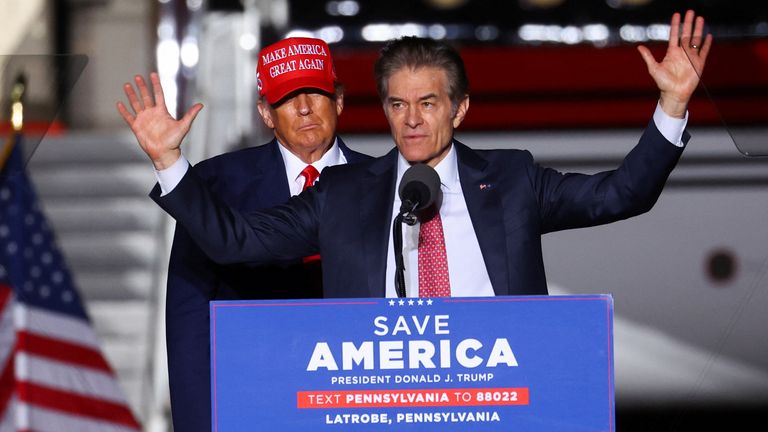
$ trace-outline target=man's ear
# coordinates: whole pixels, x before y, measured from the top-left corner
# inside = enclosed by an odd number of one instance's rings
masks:
[[[465,95],[465,96],[459,103],[456,109],[456,112],[452,120],[454,129],[458,127],[461,123],[466,115],[469,107],[469,95]]]
[[[260,98],[257,103],[257,107],[261,117],[266,126],[271,129],[275,129],[275,124],[273,120],[272,114],[272,110],[271,106],[269,106],[267,102]]]
[[[341,114],[343,110],[344,106],[344,97],[343,93],[338,93],[340,94],[336,94],[335,101],[336,106],[337,116]]]

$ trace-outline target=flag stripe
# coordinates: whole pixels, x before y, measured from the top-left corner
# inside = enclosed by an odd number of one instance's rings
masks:
[[[104,420],[114,423],[137,428],[140,428],[133,416],[132,412],[123,405],[61,391],[30,383],[22,383],[19,387],[18,396],[20,400],[29,404],[63,412],[78,416],[89,417],[94,420]]]
[[[14,360],[13,356],[9,356],[9,357],[3,366],[2,374],[0,376],[0,415],[2,415],[7,407],[14,393],[15,388],[14,381]]]
[[[11,287],[5,284],[1,283],[0,284],[0,309],[5,309],[7,303],[10,301],[12,292]]]
[[[11,356],[15,346],[16,337],[13,319],[13,307],[12,294],[9,288],[0,285],[0,314],[0,365],[4,365],[9,356]]]
[[[11,289],[6,285],[0,283],[0,365],[3,369],[0,369],[0,416],[2,416],[4,425],[6,417],[12,416],[12,408],[10,404],[14,391],[14,367],[15,333],[12,310],[13,306]],[[5,430],[0,427],[0,431]]]
[[[26,422],[22,424],[18,431],[38,432],[42,431],[49,432],[137,432],[141,429],[136,426],[122,425],[95,419],[90,419],[79,416],[69,414],[59,411],[42,407],[20,403],[23,409],[28,413]]]
[[[11,398],[7,403],[5,411],[6,412],[0,413],[0,432],[21,432],[16,429],[15,409],[17,403],[15,398]]]
[[[109,372],[111,372],[111,368],[99,351],[44,336],[29,333],[23,330],[17,333],[19,350],[64,362]]]
[[[17,362],[26,366],[19,367],[16,376],[18,380],[28,382],[47,387],[85,396],[98,398],[117,403],[125,403],[122,392],[112,374],[90,369],[64,364],[31,354],[20,352],[17,356]]]
[[[85,321],[78,317],[74,317],[51,310],[24,305],[19,303],[21,310],[17,310],[18,327],[22,327],[30,332],[69,342],[73,344],[86,346],[98,351],[100,347],[98,339],[89,322]]]

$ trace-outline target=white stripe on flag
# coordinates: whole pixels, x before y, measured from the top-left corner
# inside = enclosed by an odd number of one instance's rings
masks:
[[[2,374],[4,368],[14,348],[16,339],[16,330],[13,324],[13,312],[14,296],[11,295],[5,304],[5,307],[0,312],[0,339],[0,374]]]
[[[62,314],[19,304],[18,303],[15,312],[17,328],[21,329],[25,329],[29,332],[65,341],[66,342],[91,348],[100,351],[100,345],[97,337],[90,324],[82,319],[72,317]]]
[[[94,420],[78,416],[66,414],[59,411],[51,410],[27,404],[19,404],[27,407],[29,414],[29,424],[21,425],[20,429],[26,429],[35,431],[56,432],[138,432],[139,430],[134,428],[105,421]]]
[[[16,405],[17,403],[15,395],[9,400],[7,405],[4,408],[5,410],[0,421],[0,432],[16,432],[15,422],[16,418]]]
[[[19,368],[17,375],[19,380],[40,385],[54,389],[122,404],[127,404],[114,376],[104,372],[57,362],[38,356],[24,352],[18,352],[16,361],[25,364],[25,368]]]

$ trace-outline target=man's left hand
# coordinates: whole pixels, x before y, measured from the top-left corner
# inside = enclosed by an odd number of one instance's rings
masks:
[[[661,93],[659,104],[663,111],[672,117],[681,118],[685,117],[688,102],[699,83],[712,42],[712,34],[704,35],[704,17],[696,17],[694,11],[687,10],[681,29],[680,22],[680,13],[675,13],[671,19],[669,40],[666,53],[661,62],[656,62],[649,49],[641,45],[638,49]]]

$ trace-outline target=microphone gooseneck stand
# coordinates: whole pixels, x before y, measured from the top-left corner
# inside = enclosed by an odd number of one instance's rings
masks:
[[[405,268],[402,250],[403,246],[402,229],[402,224],[405,223],[410,226],[414,226],[417,220],[414,212],[419,203],[413,203],[406,199],[402,204],[400,211],[393,221],[393,245],[395,257],[395,287],[396,293],[399,298],[404,298],[407,294],[404,275]]]

